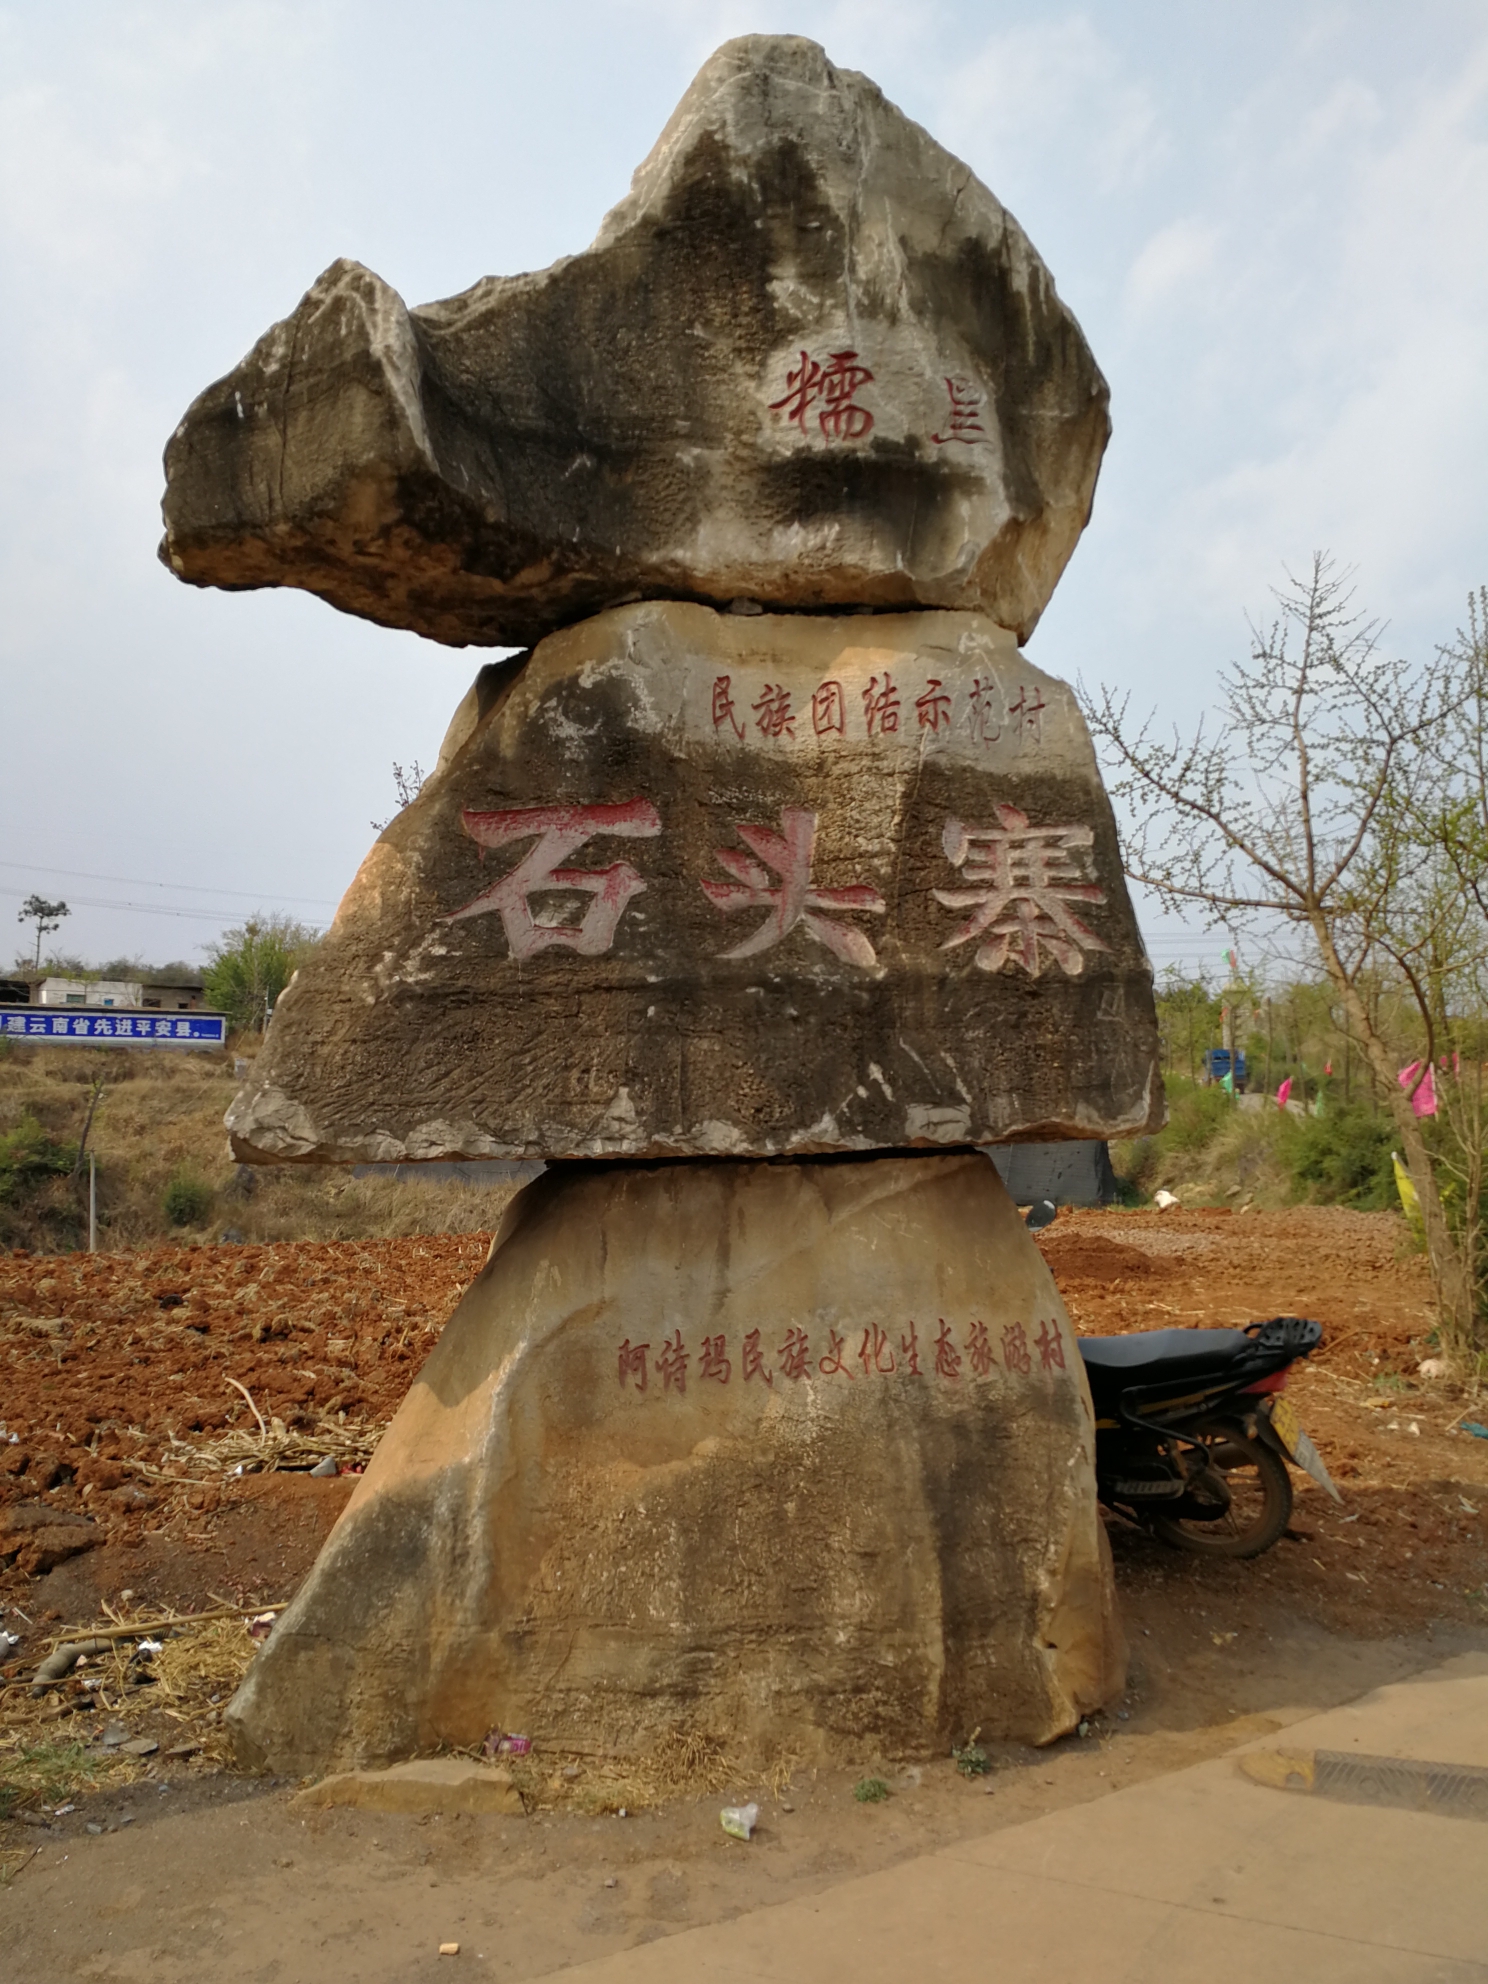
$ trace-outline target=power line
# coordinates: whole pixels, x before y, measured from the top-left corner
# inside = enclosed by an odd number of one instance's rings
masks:
[[[259,903],[269,900],[298,903],[318,908],[334,908],[335,904],[328,899],[299,898],[283,895],[276,891],[244,892],[199,885],[174,884],[141,878],[121,877],[84,871],[73,871],[32,862],[0,861],[0,868],[57,875],[72,879],[100,880],[131,886],[140,886],[190,893],[211,893]],[[88,906],[138,907],[138,905],[94,904]],[[0,893],[12,894],[21,892],[0,889]]]
[[[220,924],[242,916],[241,908],[215,910],[202,908],[191,908],[159,904],[142,904],[109,899],[74,896],[68,907],[93,909],[122,910],[159,916],[211,921]],[[0,886],[0,896],[24,900],[27,892]]]

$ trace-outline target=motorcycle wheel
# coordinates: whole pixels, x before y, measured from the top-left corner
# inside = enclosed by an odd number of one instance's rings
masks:
[[[1213,1521],[1155,1516],[1151,1518],[1152,1531],[1171,1545],[1200,1555],[1249,1560],[1264,1553],[1280,1539],[1291,1517],[1294,1497],[1285,1462],[1269,1447],[1244,1435],[1238,1428],[1226,1428],[1208,1437],[1209,1463],[1223,1474],[1232,1500],[1226,1513]]]

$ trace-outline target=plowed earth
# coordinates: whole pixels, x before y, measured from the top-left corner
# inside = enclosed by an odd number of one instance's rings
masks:
[[[852,1773],[800,1773],[789,1787],[742,1781],[707,1799],[678,1798],[621,1822],[558,1809],[515,1818],[419,1820],[333,1811],[306,1821],[281,1788],[222,1772],[209,1734],[192,1763],[162,1760],[179,1734],[138,1688],[121,1699],[130,1726],[159,1737],[161,1755],[0,1826],[0,1938],[31,1983],[284,1979],[289,1984],[345,1975],[380,1984],[424,1975],[446,1937],[518,1980],[875,1870],[892,1880],[908,1857],[1187,1764],[1467,1648],[1488,1649],[1488,1442],[1452,1428],[1488,1405],[1416,1370],[1431,1352],[1429,1287],[1395,1217],[1330,1211],[1063,1214],[1039,1239],[1079,1330],[1090,1335],[1303,1313],[1325,1325],[1326,1345],[1294,1378],[1290,1394],[1340,1484],[1341,1507],[1301,1478],[1290,1536],[1256,1563],[1211,1562],[1171,1551],[1115,1519],[1109,1529],[1132,1657],[1127,1695],[1051,1751],[995,1750],[993,1776],[968,1782],[945,1759],[882,1766],[891,1797],[881,1806],[855,1802]],[[303,1577],[352,1484],[344,1480],[203,1470],[217,1443],[257,1432],[254,1412],[313,1443],[387,1420],[485,1252],[486,1235],[0,1260],[0,1541],[90,1519],[96,1545],[29,1573],[18,1550],[0,1577],[0,1623],[23,1640],[0,1696],[0,1762],[34,1724],[26,1680],[49,1632],[96,1618],[104,1600],[141,1610],[287,1598]],[[96,1756],[105,1720],[76,1693],[54,1724]],[[721,1835],[719,1804],[758,1798],[761,1829],[747,1848]]]

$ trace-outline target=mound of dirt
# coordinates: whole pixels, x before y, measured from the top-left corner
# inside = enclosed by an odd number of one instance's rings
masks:
[[[1161,1276],[1170,1272],[1168,1266],[1135,1247],[1105,1236],[1077,1228],[1045,1235],[1042,1244],[1046,1260],[1059,1283],[1082,1281],[1105,1283]]]

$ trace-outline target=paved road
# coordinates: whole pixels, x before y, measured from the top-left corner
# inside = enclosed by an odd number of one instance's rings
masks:
[[[561,1972],[576,1984],[898,1984],[907,1979],[946,1984],[1149,1984],[1154,1977],[1288,1978],[1312,1984],[1488,1984],[1488,1824],[1425,1812],[1344,1803],[1257,1785],[1230,1756],[902,1864],[887,1872]],[[1488,1767],[1488,1658],[1472,1654],[1289,1729],[1251,1748],[1348,1752]]]

